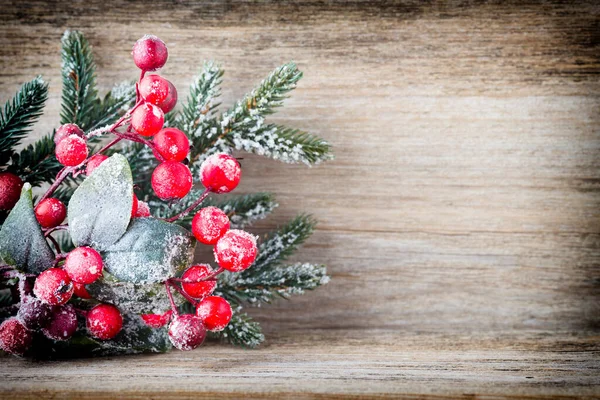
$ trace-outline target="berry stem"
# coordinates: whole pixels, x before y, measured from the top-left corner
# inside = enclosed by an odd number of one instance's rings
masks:
[[[173,222],[179,219],[184,217],[189,213],[192,211],[201,204],[208,195],[210,193],[210,189],[207,188],[198,199],[187,208],[183,211],[176,215],[172,217],[165,219],[166,222]]]
[[[177,285],[170,282],[170,286],[174,288],[179,293],[189,302],[196,307],[197,305],[197,300],[190,296],[181,288]]]
[[[198,279],[194,279],[172,278],[168,279],[173,282],[186,283],[197,283],[206,281],[211,280],[215,278],[220,274],[226,270],[222,267],[221,267],[216,270],[212,272],[208,275],[204,277]]]
[[[179,315],[177,306],[176,305],[173,298],[170,288],[171,284],[168,280],[165,281],[165,286],[167,293],[171,306],[173,312],[175,316]]]
[[[55,227],[46,229],[44,231],[44,235],[47,237],[52,233],[55,231],[62,230],[67,230],[68,228],[68,224],[62,224],[64,225],[59,225]]]
[[[55,248],[57,254],[60,254],[61,252],[60,246],[56,240],[50,235],[46,235],[46,238],[50,240],[53,244]]]

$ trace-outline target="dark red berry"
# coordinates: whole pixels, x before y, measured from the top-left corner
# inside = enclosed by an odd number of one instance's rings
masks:
[[[52,306],[44,303],[40,300],[31,296],[25,296],[21,301],[17,317],[23,324],[27,328],[31,330],[36,330],[44,326],[49,319],[52,313]]]
[[[168,82],[169,88],[169,93],[166,99],[158,105],[163,111],[165,114],[173,110],[177,103],[178,96],[177,91],[174,85],[170,82]]]
[[[223,298],[218,296],[209,296],[199,303],[196,310],[196,314],[203,322],[206,328],[207,329],[214,332],[223,330],[231,320],[232,312],[230,304]]]
[[[171,322],[168,331],[170,340],[175,347],[180,350],[186,351],[195,349],[202,344],[206,336],[206,331],[201,320],[192,314],[176,315]]]
[[[166,100],[169,94],[169,81],[162,77],[158,75],[147,75],[139,82],[139,86],[138,86],[140,94],[145,101],[158,106]]]
[[[52,305],[62,305],[69,301],[73,293],[73,284],[68,274],[63,270],[59,268],[51,268],[44,271],[36,278],[33,290],[36,297],[46,303]]]
[[[256,237],[249,233],[241,230],[228,230],[218,241],[214,248],[215,259],[221,267],[233,272],[239,272],[250,267],[256,258],[257,252]]]
[[[33,333],[25,327],[18,319],[13,317],[6,320],[0,325],[0,348],[5,351],[14,355],[23,355],[29,348],[33,339]]]
[[[137,197],[134,192],[133,197],[133,201],[131,214],[131,218],[133,218],[136,216],[139,205],[139,201]]]
[[[97,154],[93,156],[92,156],[86,165],[86,174],[87,176],[91,175],[94,170],[103,162],[107,159],[108,159],[108,156],[101,154]]]
[[[58,161],[65,166],[76,166],[82,163],[88,157],[88,148],[84,139],[75,135],[70,135],[59,142],[55,150],[55,154]]]
[[[64,341],[70,339],[76,331],[78,326],[77,314],[73,305],[67,303],[67,305],[56,307],[53,312],[50,319],[42,329],[43,334],[48,338],[59,341]]]
[[[163,67],[168,58],[168,51],[164,41],[153,35],[145,35],[135,43],[132,53],[134,62],[139,69],[146,71],[153,71]]]
[[[77,247],[68,254],[63,267],[65,272],[68,274],[72,281],[83,284],[91,284],[101,277],[103,272],[103,262],[102,258],[98,252],[92,248],[88,247]]]
[[[200,173],[202,184],[207,188],[216,193],[226,193],[231,191],[236,188],[239,183],[241,176],[241,169],[237,160],[229,155],[220,152],[209,157],[201,164]]]
[[[22,187],[24,183],[18,176],[8,172],[0,172],[0,210],[8,210],[12,209],[19,199]]]
[[[160,328],[166,325],[170,320],[173,313],[172,310],[170,310],[162,314],[145,314],[141,315],[142,319],[149,327],[154,328]]]
[[[175,161],[179,162],[185,160],[189,152],[190,146],[187,136],[181,131],[175,128],[164,128],[154,136],[153,141],[158,151],[166,161]]]
[[[176,199],[180,199],[186,196],[191,189],[193,184],[192,175],[188,167],[182,163],[176,162],[168,161],[158,165],[153,172],[151,179],[151,185],[156,195],[163,200]]]
[[[55,198],[47,198],[43,200],[36,206],[35,211],[36,218],[41,226],[45,228],[52,228],[57,226],[66,219],[67,210],[65,205],[59,200]]]
[[[152,136],[159,132],[162,128],[164,123],[164,113],[159,107],[149,103],[144,103],[134,110],[131,116],[131,125],[137,133],[143,136]]]
[[[147,203],[143,201],[139,201],[135,216],[136,217],[148,217],[151,215],[148,203]]]
[[[191,282],[196,282],[194,283],[182,283],[182,290],[190,296],[197,299],[202,298],[210,294],[215,290],[217,283],[215,279],[200,282],[198,281],[213,273],[212,269],[207,264],[193,265],[185,271],[182,276],[182,279]]]
[[[86,326],[91,335],[99,339],[106,340],[114,338],[120,331],[123,325],[123,319],[121,313],[115,306],[108,304],[99,304],[89,311],[87,315]]]
[[[71,135],[75,135],[80,137],[85,140],[86,138],[84,131],[75,124],[65,124],[60,126],[56,131],[54,135],[54,140],[56,146],[65,138]]]
[[[211,206],[203,208],[197,212],[192,221],[192,231],[197,240],[202,243],[209,245],[213,245],[217,243],[218,239],[222,237],[230,228],[230,221],[226,214],[221,209]]]
[[[91,299],[91,296],[87,290],[85,284],[77,283],[78,282],[73,282],[74,292],[74,294],[80,298],[85,299]]]

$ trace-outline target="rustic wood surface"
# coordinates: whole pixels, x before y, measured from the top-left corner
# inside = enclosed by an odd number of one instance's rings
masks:
[[[0,10],[0,99],[8,99],[22,82],[40,73],[51,83],[51,99],[36,133],[46,133],[59,121],[60,74],[59,39],[66,28],[83,30],[93,45],[99,67],[99,85],[104,92],[116,81],[135,78],[136,71],[128,53],[133,41],[145,33],[155,33],[168,43],[171,57],[163,73],[184,91],[203,59],[219,59],[225,68],[224,103],[231,104],[278,64],[294,59],[306,75],[275,120],[317,133],[335,145],[336,160],[312,169],[247,156],[241,192],[273,190],[281,205],[273,217],[256,227],[262,233],[302,211],[313,213],[322,223],[295,259],[326,263],[333,278],[328,286],[299,298],[250,311],[264,326],[268,340],[262,349],[251,351],[214,345],[189,353],[44,363],[7,358],[0,360],[0,397],[170,397],[291,397],[408,396],[600,396],[600,7],[597,2],[323,2],[153,1],[151,5],[130,1],[73,0],[68,2],[4,1]]]

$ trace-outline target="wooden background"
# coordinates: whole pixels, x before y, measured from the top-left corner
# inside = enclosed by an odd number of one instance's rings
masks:
[[[273,217],[258,226],[258,233],[282,223],[300,211],[312,212],[322,223],[295,259],[326,263],[333,279],[329,285],[305,296],[251,312],[265,326],[267,344],[252,352],[213,344],[191,353],[46,363],[35,363],[9,358],[0,361],[0,393],[5,397],[51,397],[174,396],[238,398],[244,396],[347,398],[349,394],[368,396],[545,396],[600,395],[600,5],[596,2],[353,1],[349,2],[295,1],[238,2],[154,1],[150,4],[96,0],[57,2],[4,0],[0,12],[0,99],[5,102],[23,82],[40,73],[50,82],[51,99],[36,133],[46,133],[59,122],[60,74],[59,39],[66,28],[83,30],[95,49],[101,90],[137,74],[129,53],[133,42],[145,33],[155,33],[168,43],[171,57],[163,72],[183,93],[204,59],[220,60],[225,68],[224,105],[233,103],[278,64],[294,59],[306,74],[293,96],[273,119],[322,135],[335,146],[336,160],[311,169],[248,156],[240,191],[273,190],[281,205]]]

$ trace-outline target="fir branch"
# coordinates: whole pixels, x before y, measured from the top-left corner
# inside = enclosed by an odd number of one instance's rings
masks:
[[[125,81],[114,86],[111,91],[108,92],[102,101],[97,104],[92,113],[93,116],[90,119],[90,125],[87,130],[91,131],[116,122],[134,103],[136,98],[135,83],[130,81]]]
[[[228,325],[223,331],[216,333],[209,333],[212,337],[216,337],[228,343],[244,347],[254,348],[261,344],[265,339],[259,323],[252,320],[252,318],[245,313],[242,313],[240,307],[232,311],[234,312]]]
[[[37,121],[42,112],[48,93],[48,86],[39,76],[29,82],[24,83],[14,97],[4,105],[4,109],[0,111],[0,165],[6,165],[13,153],[14,147],[18,145],[23,137],[27,135],[31,130],[31,126]]]
[[[293,295],[299,295],[304,294],[306,290],[312,290],[329,282],[325,266],[306,263],[297,263],[292,265],[280,266],[268,269],[264,269],[259,273],[246,278],[237,274],[226,273],[219,276],[219,292],[237,304],[245,302],[255,305],[271,302],[276,295],[286,299]]]
[[[19,153],[13,154],[11,164],[9,170],[20,176],[24,181],[28,182],[33,186],[37,186],[42,183],[51,181],[56,175],[62,167],[56,159],[55,152],[54,133],[45,136],[34,143],[28,146]]]
[[[61,124],[74,123],[84,130],[88,129],[92,126],[94,117],[100,101],[97,97],[95,70],[96,68],[88,41],[80,32],[66,30],[62,38],[62,76],[63,84],[62,97]]]

